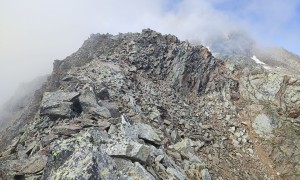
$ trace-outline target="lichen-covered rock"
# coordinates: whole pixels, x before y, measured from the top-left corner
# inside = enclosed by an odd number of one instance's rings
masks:
[[[293,79],[291,78],[287,85],[286,89],[283,95],[283,100],[285,104],[287,113],[289,117],[296,118],[300,116],[300,81],[295,79]]]
[[[266,115],[264,114],[259,114],[255,119],[253,123],[252,122],[252,126],[254,130],[257,134],[262,135],[260,136],[270,137],[272,133],[272,130],[277,126],[277,122]]]
[[[55,91],[57,92],[48,92],[44,93],[43,99],[41,104],[40,113],[41,116],[47,116],[51,118],[49,119],[67,118],[71,118],[80,113],[81,113],[81,109],[79,104],[78,103],[78,98],[80,94],[76,92],[66,93],[68,92],[59,91]]]
[[[150,147],[146,145],[127,139],[116,139],[111,143],[107,145],[107,149],[106,150],[107,154],[108,154],[113,157],[117,157],[124,158],[128,159],[132,161],[137,161],[142,163],[146,163],[150,155]]]
[[[241,94],[243,97],[253,101],[258,101],[256,100],[263,101],[269,101],[273,102],[276,100],[276,96],[280,89],[284,79],[284,77],[278,74],[272,73],[258,72],[248,75],[246,75],[241,78],[240,89]]]
[[[124,178],[126,179],[135,180],[133,179],[150,180],[154,180],[155,178],[146,170],[144,166],[142,166],[139,162],[135,162],[133,163],[130,161],[124,159],[116,158],[115,157],[116,166],[119,171],[122,171],[123,175]]]
[[[30,160],[26,162],[28,163],[26,163],[22,165],[22,169],[19,172],[23,174],[33,174],[39,172],[40,172],[45,168],[47,161],[47,156],[37,156],[30,158]]]
[[[111,114],[109,110],[104,106],[100,106],[97,101],[96,97],[93,91],[89,90],[87,90],[79,97],[80,105],[81,103],[82,110],[85,114],[89,114],[102,117],[107,118],[111,117]]]
[[[300,85],[299,80],[291,76],[283,74],[271,72],[259,72],[261,73],[252,74],[243,76],[240,81],[240,92],[243,98],[262,104],[268,104],[276,106],[282,110],[287,116],[292,118],[296,118],[300,116],[300,94],[299,96],[300,89]]]
[[[160,145],[161,140],[157,133],[154,130],[150,125],[139,123],[129,124],[131,123],[124,123],[126,124],[122,124],[122,129],[124,134],[129,137],[133,139],[142,139],[148,142],[155,143],[153,144]]]
[[[48,157],[44,155],[36,155],[32,157],[27,159],[19,160],[11,160],[1,161],[1,167],[0,171],[4,171],[7,176],[6,178],[11,179],[13,179],[17,177],[18,176],[23,177],[25,174],[29,176],[34,176],[35,174],[39,174],[43,171],[46,166],[47,160]],[[1,172],[0,174],[1,176]]]
[[[57,127],[53,128],[52,133],[55,134],[70,136],[70,135],[79,133],[82,128],[83,127],[81,127],[77,125],[62,125],[60,126],[55,126]]]
[[[79,137],[57,142],[52,146],[52,151],[47,163],[47,167],[43,175],[43,179],[93,179],[118,179],[118,172],[116,171],[114,162],[99,146],[95,146],[84,137],[80,136]]]

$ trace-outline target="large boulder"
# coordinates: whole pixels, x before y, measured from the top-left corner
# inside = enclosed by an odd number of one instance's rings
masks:
[[[123,175],[125,179],[142,179],[153,180],[155,179],[152,174],[151,174],[146,170],[144,166],[143,166],[138,162],[134,162],[134,163],[130,161],[124,159],[116,158],[115,159],[116,165],[118,170],[122,171],[125,174]]]
[[[300,80],[298,80],[294,78],[290,78],[288,82],[287,81],[287,86],[285,91],[283,95],[283,100],[285,104],[286,108],[287,115],[290,117],[295,118],[299,117],[300,115]]]
[[[97,99],[94,92],[92,91],[86,90],[88,91],[83,92],[81,96],[79,98],[80,103],[82,107],[83,113],[106,118],[110,118],[111,116],[111,114],[108,108],[104,106],[100,106],[97,101]]]
[[[259,114],[257,116],[252,124],[253,130],[254,128],[255,133],[261,136],[266,138],[270,138],[272,135],[272,130],[278,126],[278,122],[273,118],[271,118],[264,114]]]
[[[129,139],[121,139],[121,138],[115,140],[109,144],[106,150],[107,154],[108,154],[113,157],[116,157],[128,159],[132,161],[135,161],[140,162],[145,164],[147,161],[150,155],[150,147],[146,145],[133,141]]]
[[[126,122],[127,117],[124,115],[122,115],[123,124],[122,125],[122,133],[132,139],[136,140],[141,139],[152,144],[156,145],[160,145],[161,141],[160,137],[159,136],[156,132],[150,125],[141,123],[137,123],[131,124],[128,122]]]
[[[66,140],[61,141],[57,141],[51,148],[52,152],[47,163],[47,167],[43,175],[43,179],[94,179],[118,179],[118,172],[116,171],[115,164],[112,158],[107,155],[99,146],[94,146],[92,142],[89,141],[88,137],[84,136],[78,136],[78,137]]]
[[[77,92],[69,92],[58,91],[54,92],[45,92],[42,101],[40,109],[40,115],[43,116],[48,116],[50,119],[55,120],[59,118],[71,118],[76,116],[76,115],[81,113],[81,108],[79,103],[78,98],[81,95]]]

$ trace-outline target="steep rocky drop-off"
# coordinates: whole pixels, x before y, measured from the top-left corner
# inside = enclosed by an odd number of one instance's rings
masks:
[[[258,64],[251,66],[230,59],[226,61],[213,57],[207,48],[200,45],[194,46],[187,42],[181,41],[172,35],[164,35],[147,29],[140,33],[130,33],[113,36],[108,34],[104,35],[97,34],[90,37],[77,52],[61,61],[55,61],[53,72],[44,85],[35,94],[32,100],[27,105],[27,111],[14,121],[13,125],[2,132],[0,147],[0,179],[206,179],[299,179],[300,171],[300,143],[299,139],[300,105],[300,78],[296,75],[290,75],[268,69]]]

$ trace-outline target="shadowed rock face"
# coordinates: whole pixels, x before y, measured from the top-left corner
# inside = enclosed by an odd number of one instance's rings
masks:
[[[1,140],[0,175],[4,179],[29,178],[52,179],[212,179],[279,179],[285,176],[297,180],[298,162],[292,159],[293,152],[297,152],[300,143],[294,138],[297,134],[299,96],[298,91],[299,79],[276,71],[268,71],[253,63],[249,65],[235,61],[226,61],[214,58],[207,48],[190,44],[179,40],[174,35],[163,35],[146,28],[140,33],[120,34],[116,36],[95,34],[91,36],[76,53],[61,61],[55,61],[53,73],[44,85],[33,98],[33,104],[28,104],[28,112],[18,119],[16,124],[8,128]]]

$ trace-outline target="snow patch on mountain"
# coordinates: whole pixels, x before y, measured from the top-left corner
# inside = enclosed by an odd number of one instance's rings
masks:
[[[255,61],[257,64],[261,64],[265,65],[265,63],[261,61],[254,55],[253,55],[251,59]]]

